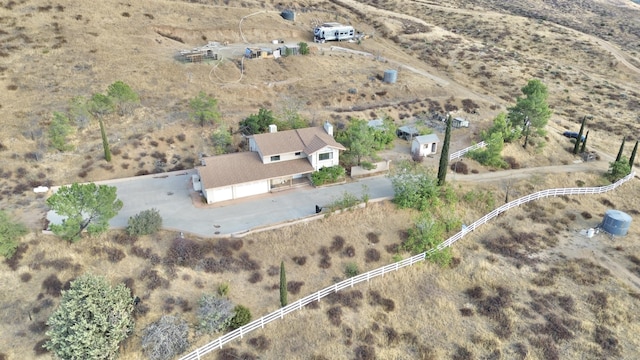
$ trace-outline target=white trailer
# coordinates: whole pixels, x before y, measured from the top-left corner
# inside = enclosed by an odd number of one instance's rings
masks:
[[[354,29],[352,26],[339,24],[341,23],[329,22],[331,23],[325,23],[319,26],[314,29],[314,42],[324,43],[326,41],[330,41],[334,40],[336,41],[349,40],[354,39],[356,34]]]

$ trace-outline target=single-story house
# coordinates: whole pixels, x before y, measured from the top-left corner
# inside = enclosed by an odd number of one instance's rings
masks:
[[[411,126],[400,126],[396,131],[396,135],[401,138],[406,140],[410,140],[415,137],[419,135],[419,132],[415,127]]]
[[[250,196],[268,193],[275,187],[292,185],[296,179],[303,179],[307,177],[313,172],[322,168],[339,164],[339,151],[346,149],[333,138],[333,126],[327,122],[321,127],[314,127],[283,131],[278,132],[275,125],[271,125],[269,133],[252,135],[248,138],[250,151],[202,158],[202,166],[196,167],[198,174],[198,179],[194,179],[194,190],[200,188],[208,204]]]
[[[428,135],[423,135],[415,137],[412,142],[411,147],[411,153],[421,156],[425,156],[435,154],[437,153],[437,145],[440,140],[436,134],[430,134]]]

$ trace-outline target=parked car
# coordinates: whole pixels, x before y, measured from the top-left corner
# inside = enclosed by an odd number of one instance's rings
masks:
[[[579,135],[577,132],[567,131],[565,131],[562,135],[569,138],[577,139]],[[585,141],[585,137],[583,134],[581,137],[581,142],[583,142]]]

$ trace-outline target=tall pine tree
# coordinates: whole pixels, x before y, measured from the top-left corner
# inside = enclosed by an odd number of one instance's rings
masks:
[[[624,148],[625,142],[625,138],[623,138],[622,141],[621,145],[619,149],[619,151],[616,158],[615,162],[619,162],[621,160]]]
[[[631,154],[631,156],[629,160],[629,166],[632,171],[633,168],[635,159],[638,147],[638,140],[637,140]]]
[[[452,124],[452,118],[449,114],[447,121],[444,143],[443,143],[439,165],[438,173],[437,178],[438,176],[438,186],[441,186],[445,184],[449,158],[449,147],[451,134]]]
[[[578,151],[582,142],[582,137],[586,121],[587,118],[588,117],[584,116],[582,121],[580,129],[575,143],[573,152],[574,154],[578,154]]]

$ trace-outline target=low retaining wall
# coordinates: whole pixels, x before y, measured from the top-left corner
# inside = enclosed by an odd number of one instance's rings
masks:
[[[386,161],[378,162],[374,163],[375,168],[371,170],[367,170],[360,166],[355,166],[351,168],[351,178],[360,178],[378,175],[385,174],[389,173],[391,159]]]

